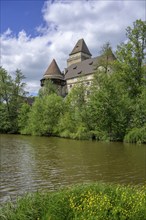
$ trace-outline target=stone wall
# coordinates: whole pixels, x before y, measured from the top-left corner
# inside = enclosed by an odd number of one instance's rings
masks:
[[[69,79],[66,81],[67,93],[69,93],[73,87],[74,86],[78,84],[79,83],[84,82],[84,83],[88,88],[90,86],[93,79],[94,74],[90,74],[88,75],[76,78]]]
[[[91,56],[82,52],[77,53],[72,55],[71,54],[68,60],[67,61],[67,67],[68,67],[73,64],[80,62],[84,60],[92,58],[91,57]]]

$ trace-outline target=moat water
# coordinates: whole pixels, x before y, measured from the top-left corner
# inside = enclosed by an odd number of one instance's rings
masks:
[[[146,145],[127,144],[119,143],[107,143],[92,141],[82,141],[48,137],[35,137],[16,135],[0,135],[0,201],[4,202],[10,199],[15,200],[17,196],[20,196],[27,192],[44,191],[51,191],[56,190],[62,187],[80,183],[86,183],[100,181],[111,183],[141,185],[146,184]]]

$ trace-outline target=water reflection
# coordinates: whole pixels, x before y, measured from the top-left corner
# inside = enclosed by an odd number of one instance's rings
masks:
[[[87,141],[78,141],[66,139],[41,137],[32,137],[12,135],[0,135],[1,151],[1,188],[0,193],[1,201],[6,201],[11,196],[13,198],[24,193],[25,192],[41,190],[55,190],[63,186],[78,183],[96,181],[112,182],[130,184],[144,184],[146,180],[146,145],[134,145],[118,143],[103,143]]]

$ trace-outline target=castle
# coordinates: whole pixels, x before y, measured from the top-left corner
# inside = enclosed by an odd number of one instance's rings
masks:
[[[96,71],[97,73],[98,68],[102,68],[99,66],[99,62],[102,56],[103,55],[96,57],[92,58],[92,55],[89,50],[83,38],[78,41],[73,49],[69,55],[69,57],[67,60],[67,68],[64,69],[64,72],[61,72],[54,58],[48,68],[44,74],[43,78],[39,81],[41,81],[41,87],[43,87],[46,80],[50,80],[56,85],[57,85],[58,90],[58,94],[64,97],[68,94],[71,89],[78,81],[80,79],[86,84],[84,85],[90,86],[92,80],[95,73]],[[111,54],[110,59],[114,60],[115,58],[111,50]]]

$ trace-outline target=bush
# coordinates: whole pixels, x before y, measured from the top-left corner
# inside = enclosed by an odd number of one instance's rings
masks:
[[[84,185],[80,185],[73,187],[64,189],[57,192],[41,194],[43,193],[35,193],[32,195],[27,195],[17,201],[16,206],[11,203],[5,204],[1,209],[0,219],[5,220],[3,219],[12,220],[74,220],[98,220],[146,220],[146,186],[140,187],[125,186],[115,185],[97,183],[95,184]]]
[[[139,128],[134,128],[128,132],[129,133],[125,136],[124,141],[130,143],[146,143],[146,125],[145,127]]]

